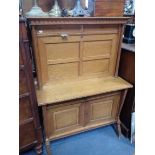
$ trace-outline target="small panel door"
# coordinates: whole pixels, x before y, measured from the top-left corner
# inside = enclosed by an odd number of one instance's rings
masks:
[[[86,100],[88,100],[86,104],[86,108],[87,112],[86,122],[89,126],[89,124],[94,124],[98,125],[98,124],[102,125],[106,123],[110,123],[111,121],[115,121],[118,112],[120,101],[120,93],[116,93],[114,94],[104,95],[100,95],[95,97],[91,97]]]
[[[78,77],[79,73],[79,61],[80,40],[80,36],[68,36],[64,38],[63,38],[60,36],[54,36],[52,37],[38,37],[38,58],[40,63],[41,64],[37,66],[41,68],[38,69],[38,74],[41,80],[42,84],[43,85],[50,80],[55,81],[63,81],[66,79],[73,79]]]
[[[79,100],[80,101],[72,102],[74,101],[64,103],[64,104],[56,106],[47,107],[47,120],[48,124],[47,128],[49,135],[47,136],[51,137],[60,136],[65,133],[69,133],[69,132],[77,129],[81,127],[82,127],[84,120],[84,112],[83,103]]]

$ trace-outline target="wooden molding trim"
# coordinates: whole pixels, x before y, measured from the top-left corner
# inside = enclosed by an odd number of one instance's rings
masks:
[[[56,18],[46,17],[30,17],[28,18],[27,18],[29,23],[31,26],[46,25],[60,25],[64,24],[68,25],[73,24],[89,24],[87,25],[92,24],[90,25],[95,24],[123,24],[127,23],[127,22],[129,18],[130,17],[75,17],[77,18],[71,17],[63,17],[65,18],[60,17]]]

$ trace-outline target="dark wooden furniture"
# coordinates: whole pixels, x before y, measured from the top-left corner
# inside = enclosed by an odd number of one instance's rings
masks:
[[[94,16],[103,16],[112,17],[123,16],[124,11],[124,0],[95,0],[94,9]],[[54,4],[54,0],[38,0],[38,5],[41,7],[43,11],[48,12],[49,12]],[[58,1],[60,8],[73,9],[76,3],[76,0],[58,0]],[[25,13],[31,9],[32,5],[33,5],[32,0],[23,0],[23,12]],[[85,0],[81,0],[81,4],[84,9],[85,6]]]
[[[122,46],[121,56],[120,60],[119,75],[120,76],[131,83],[133,86],[133,88],[129,89],[129,90],[126,97],[121,113],[120,117],[121,121],[121,125],[123,134],[127,137],[130,137],[131,133],[131,113],[135,111],[135,49],[134,44],[127,44],[123,43]]]
[[[123,16],[124,4],[124,0],[95,0],[95,12],[94,16],[105,16],[103,17],[108,16],[106,17],[114,16],[112,17],[117,16]]]
[[[37,95],[38,105],[42,107],[46,140],[46,144],[49,155],[50,153],[49,144],[49,140],[56,139],[106,125],[116,123],[119,136],[121,135],[119,115],[127,92],[127,89],[133,87],[130,84],[117,76],[120,55],[121,41],[123,30],[123,24],[125,24],[128,18],[111,18],[107,17],[103,18],[50,18],[28,18],[28,20],[32,29],[32,38],[37,70],[38,86]]]
[[[20,152],[24,151],[30,148],[35,147],[36,153],[41,155],[42,151],[42,133],[38,115],[38,109],[35,91],[32,74],[32,64],[30,55],[29,42],[27,34],[26,25],[26,21],[24,18],[20,18],[19,25],[19,146]]]
[[[38,0],[38,4],[40,8],[41,7],[44,12],[49,12],[53,6],[54,4],[54,0]],[[62,8],[69,9],[70,9],[70,10],[74,8],[76,3],[76,0],[58,0],[59,5],[62,10]],[[22,0],[23,2],[23,12],[24,14],[30,10],[33,5],[33,0]],[[85,6],[85,0],[81,0],[81,4],[84,9]]]

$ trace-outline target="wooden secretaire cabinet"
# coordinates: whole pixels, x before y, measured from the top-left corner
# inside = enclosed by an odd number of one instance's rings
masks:
[[[28,18],[29,23],[32,31],[33,48],[36,62],[38,84],[37,95],[38,105],[42,107],[43,113],[44,125],[46,137],[46,144],[48,152],[50,155],[49,144],[49,140],[56,139],[70,135],[102,126],[115,123],[117,124],[118,134],[121,135],[119,115],[127,92],[127,89],[133,87],[130,84],[117,76],[120,54],[120,48],[123,31],[123,26],[126,22],[127,18],[108,17],[100,18],[91,17],[89,18],[50,18]]]
[[[19,146],[20,152],[32,147],[36,147],[35,148],[37,154],[41,154],[42,152],[42,133],[38,115],[38,109],[36,97],[35,90],[33,82],[32,69],[32,64],[30,56],[29,42],[27,34],[26,24],[26,20],[22,18],[20,18],[19,25],[19,31],[20,29],[19,36]]]

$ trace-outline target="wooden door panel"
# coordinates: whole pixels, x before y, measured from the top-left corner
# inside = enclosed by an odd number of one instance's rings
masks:
[[[32,117],[32,114],[30,102],[31,102],[29,96],[28,97],[24,97],[19,99],[19,121],[22,122]]]
[[[83,56],[84,58],[91,57],[91,58],[95,57],[95,58],[100,56],[101,57],[106,56],[110,56],[111,48],[111,41],[107,40],[109,41],[96,41],[84,42]]]
[[[97,103],[91,104],[91,120],[95,120],[100,119],[107,118],[111,117],[112,108],[113,100],[107,100],[109,101],[105,101],[103,104],[103,101],[98,101]]]
[[[28,88],[26,78],[25,72],[22,70],[20,70],[19,73],[19,94],[23,94],[28,92]]]
[[[87,121],[88,125],[90,124],[94,124],[94,122],[97,126],[97,124],[102,122],[104,125],[104,120],[110,119],[112,120],[116,120],[118,110],[120,101],[120,95],[122,94],[118,93],[115,93],[117,94],[112,94],[107,96],[105,95],[101,95],[95,99],[95,97],[91,99],[91,98],[92,97],[88,98],[87,109],[88,116]]]
[[[109,68],[109,60],[107,59],[103,59],[99,60],[91,60],[83,62],[83,66],[82,64],[83,68],[83,72],[82,70],[83,75],[92,74],[97,74],[97,73],[99,74],[107,72],[108,74]]]
[[[61,80],[65,78],[70,78],[77,77],[78,75],[78,71],[79,65],[76,61],[75,63],[68,63],[64,64],[50,65],[48,67],[48,75],[49,79],[57,79]]]
[[[31,122],[25,123],[27,124],[20,125],[19,132],[19,143],[20,147],[19,145],[20,149],[21,149],[29,145],[32,145],[35,141],[36,143],[36,138],[34,123],[32,120]]]
[[[65,79],[62,77],[69,78],[76,77],[78,76],[79,68],[79,55],[80,45],[79,36],[70,36],[62,40],[62,37],[40,37],[38,38],[39,54],[40,63],[39,67],[41,68],[41,72],[38,73],[38,76],[41,76],[42,84],[44,85],[44,84],[52,79],[53,80],[57,80],[59,79],[61,81]]]
[[[64,104],[66,105],[61,105],[57,107],[52,107],[47,109],[47,123],[48,121],[47,129],[50,137],[51,136],[58,136],[62,134],[67,132],[68,133],[73,130],[82,127],[84,120],[84,112],[83,103],[79,103],[81,102],[79,100],[78,103],[71,103],[71,105],[70,102]]]
[[[46,44],[47,60],[47,61],[51,60],[50,61],[54,60],[53,61],[59,60],[60,62],[60,60],[75,59],[79,58],[79,43],[60,43],[56,44]]]
[[[112,75],[112,77],[115,73],[115,67],[117,59],[118,42],[117,38],[117,34],[104,34],[100,35],[85,35],[83,38],[83,47],[82,52],[83,74],[90,74],[99,73],[99,74],[107,72],[106,76],[107,75]]]
[[[68,106],[68,109],[64,109],[63,111],[63,109],[57,112],[54,112],[54,120],[55,124],[53,125],[55,125],[55,129],[57,130],[69,127],[70,126],[78,125],[79,123],[78,116],[79,118],[79,106],[75,107],[71,107],[69,108]]]

